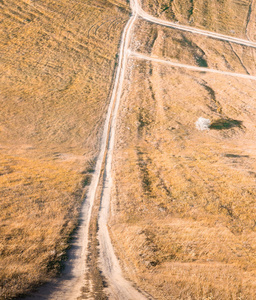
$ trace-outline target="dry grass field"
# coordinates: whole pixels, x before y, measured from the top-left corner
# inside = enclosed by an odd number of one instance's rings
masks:
[[[84,193],[83,189],[90,178],[98,148],[101,131],[112,85],[112,81],[121,32],[129,14],[126,1],[118,0],[59,0],[34,1],[30,0],[0,0],[0,49],[1,53],[0,84],[0,250],[0,299],[6,299],[25,292],[34,285],[47,280],[58,271],[61,260],[68,245],[68,239],[76,224],[76,220]]]
[[[113,166],[114,185],[109,226],[112,240],[126,276],[157,299],[256,299],[256,148],[255,144],[256,110],[256,89],[254,81],[203,72],[195,72],[131,58],[130,57],[119,116]],[[69,235],[75,227],[82,201],[98,151],[99,141],[112,83],[121,32],[129,15],[129,6],[126,0],[21,0],[0,0],[0,64],[0,280],[0,299],[8,299],[26,292],[34,286],[48,280],[58,272],[68,246]],[[256,75],[256,50],[254,49],[158,26],[138,19],[130,48],[139,52],[186,64],[239,73]],[[204,29],[255,40],[255,24],[256,1],[242,0],[203,1],[199,0],[142,0],[142,5],[146,11],[158,17]],[[210,130],[202,131],[196,129],[195,123],[200,116],[211,120]]]
[[[114,165],[114,185],[110,225],[111,236],[127,277],[158,299],[256,299],[256,209],[255,205],[256,191],[256,151],[255,140],[256,118],[256,94],[255,81],[201,72],[193,72],[164,65],[130,58],[119,118]],[[256,50],[156,26],[140,20],[134,34],[133,47],[136,51],[196,66],[202,66],[232,72],[256,74],[255,61]],[[200,116],[211,120],[210,130],[200,131],[196,129],[195,123]]]

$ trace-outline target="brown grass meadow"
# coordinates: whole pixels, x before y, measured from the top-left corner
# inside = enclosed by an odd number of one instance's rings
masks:
[[[256,124],[256,94],[255,81],[202,72],[193,72],[164,65],[130,58],[129,67],[119,118],[114,165],[114,184],[110,228],[113,241],[127,277],[158,299],[256,299],[256,234],[255,230],[256,166],[255,130]],[[233,72],[255,74],[255,50],[173,30],[156,26],[140,20],[134,34],[133,47],[137,51],[196,66],[202,66]],[[196,129],[195,123],[200,116],[212,120],[209,131],[200,131]]]
[[[59,270],[60,262],[63,258],[70,234],[74,228],[84,194],[84,187],[90,180],[91,172],[98,149],[99,140],[110,93],[121,31],[128,17],[128,5],[123,0],[103,1],[60,0],[32,1],[2,0],[0,4],[0,16],[1,20],[0,35],[1,66],[0,73],[0,212],[0,299],[6,299],[28,291],[32,286],[46,281]]]

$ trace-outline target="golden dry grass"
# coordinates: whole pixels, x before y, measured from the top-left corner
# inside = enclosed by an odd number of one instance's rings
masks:
[[[1,155],[1,173],[0,182],[1,190],[0,194],[1,202],[1,236],[0,245],[1,265],[0,280],[2,289],[1,292],[1,298],[12,296],[20,292],[23,292],[33,284],[43,282],[55,273],[67,247],[68,234],[74,229],[82,198],[81,192],[83,176],[74,171],[72,171],[63,164],[62,165],[52,162],[42,162],[42,160],[32,160],[5,155]]]
[[[256,160],[255,135],[255,106],[256,91],[254,81],[233,78],[228,76],[191,72],[154,63],[130,59],[128,76],[119,119],[114,166],[115,187],[113,195],[112,213],[110,227],[113,240],[127,276],[158,299],[256,299],[255,265],[256,243],[255,220],[256,216],[255,203],[256,192],[255,175]],[[227,46],[220,42],[215,43],[216,49],[214,53],[212,40],[183,34],[189,43],[194,43],[190,50],[196,50],[198,45],[211,53],[205,57],[208,66],[221,68],[226,71],[224,61],[230,62],[229,71],[243,72],[244,66],[255,75],[254,51],[235,46],[241,63],[234,59],[234,52],[222,50]],[[144,39],[137,46],[139,51],[151,53],[160,56],[165,51],[165,57],[170,57],[173,50],[176,54],[180,50],[181,62],[197,65],[194,56],[175,40],[179,33],[174,36],[167,30],[147,24],[136,31],[134,36],[140,32]],[[209,118],[212,123],[210,131],[197,131],[195,123],[199,117]],[[156,34],[152,40],[152,34],[142,34],[150,31]],[[163,33],[165,45],[161,43]]]
[[[71,0],[23,1],[0,1],[1,30],[0,39],[1,55],[0,108],[1,112],[0,123],[0,223],[1,227],[0,256],[0,298],[4,299],[25,292],[35,284],[47,280],[58,271],[60,261],[68,244],[68,238],[75,226],[78,213],[82,200],[83,188],[90,179],[90,173],[98,150],[99,140],[109,97],[121,32],[128,17],[128,5],[123,1],[87,1]]]

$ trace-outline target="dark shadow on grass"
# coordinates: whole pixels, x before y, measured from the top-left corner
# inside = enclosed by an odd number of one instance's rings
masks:
[[[225,157],[232,158],[249,158],[249,155],[243,155],[229,154],[225,154]]]
[[[211,124],[209,128],[211,129],[218,130],[224,130],[236,127],[241,128],[243,122],[238,120],[230,119],[218,119]]]

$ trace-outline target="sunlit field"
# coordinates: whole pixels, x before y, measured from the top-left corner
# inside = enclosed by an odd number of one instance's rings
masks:
[[[76,221],[96,157],[103,123],[111,89],[121,31],[128,17],[128,5],[123,1],[81,1],[73,0],[21,1],[0,1],[1,32],[0,37],[1,51],[0,112],[0,226],[0,298],[4,299],[26,292],[33,286],[48,280],[59,271],[61,262],[64,258],[70,234],[76,225]]]

